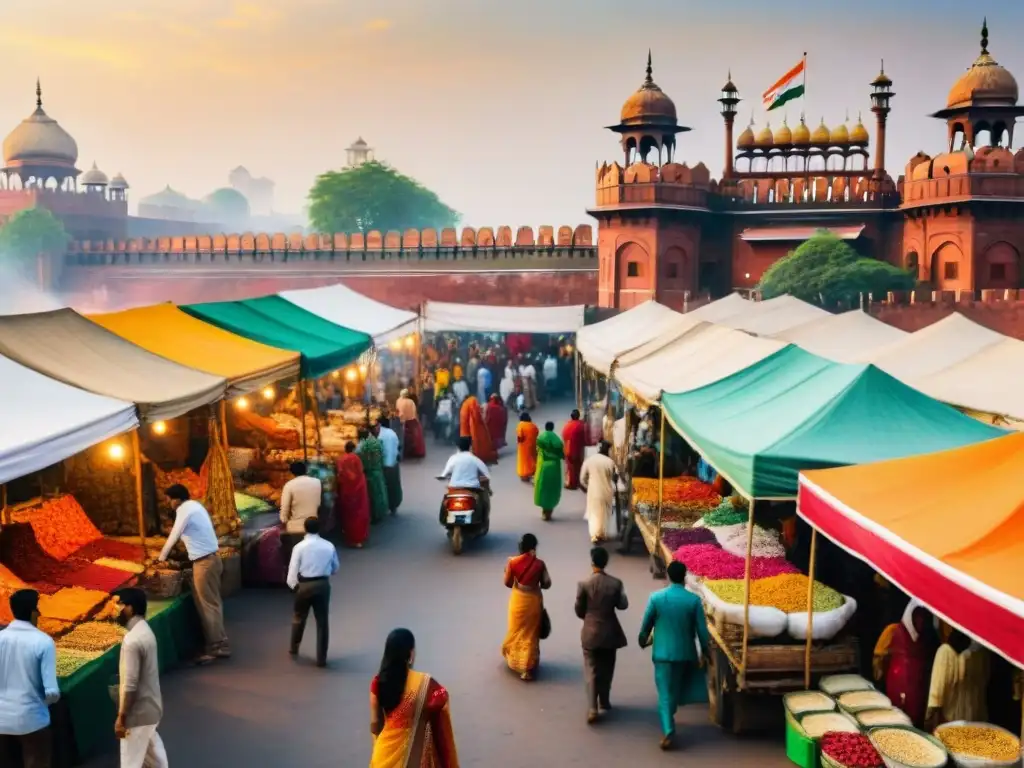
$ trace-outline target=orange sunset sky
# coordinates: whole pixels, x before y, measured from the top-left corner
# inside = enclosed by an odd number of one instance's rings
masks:
[[[742,97],[739,126],[754,116],[763,125],[759,94],[808,51],[807,104],[789,106],[790,126],[805,107],[809,122],[837,122],[862,110],[870,130],[868,88],[883,56],[895,86],[887,164],[895,178],[914,151],[942,151],[945,127],[925,115],[944,106],[947,89],[978,53],[981,16],[988,14],[992,55],[1011,70],[1024,75],[1024,48],[1019,41],[1024,5],[1007,1],[900,0],[848,2],[693,0],[423,1],[280,0],[3,0],[0,13],[0,129],[6,133],[33,110],[36,75],[42,79],[45,109],[77,139],[83,171],[95,161],[109,174],[124,172],[135,200],[169,185],[196,198],[226,183],[227,171],[240,164],[277,182],[276,209],[297,213],[316,174],[344,163],[344,148],[360,134],[389,162],[437,191],[471,226],[580,224],[592,199],[594,161],[620,159],[615,137],[602,128],[616,122],[622,101],[641,83],[648,46],[654,50],[654,79],[676,102],[681,122],[695,129],[681,138],[679,157],[693,164],[703,160],[716,176],[722,169],[722,124],[715,99],[730,67]]]

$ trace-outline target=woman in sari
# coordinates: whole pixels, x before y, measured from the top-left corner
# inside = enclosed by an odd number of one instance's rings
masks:
[[[359,430],[359,443],[357,452],[361,460],[366,479],[370,506],[370,521],[375,524],[385,519],[389,513],[389,504],[386,483],[383,468],[383,449],[379,440],[368,430],[364,428]]]
[[[533,477],[536,471],[537,459],[537,442],[539,431],[528,412],[524,411],[520,414],[520,419],[517,429],[517,474],[523,482],[529,482]]]
[[[498,458],[476,397],[471,395],[463,401],[460,411],[460,436],[472,438],[472,453],[482,460],[486,464],[497,464]]]
[[[337,476],[337,489],[335,505],[336,513],[345,545],[360,549],[368,538],[370,521],[370,503],[366,478],[360,457],[355,453],[356,445],[350,441],[345,444],[345,452],[338,458],[336,466]]]
[[[371,727],[374,743],[369,768],[459,768],[459,763],[450,714],[448,691],[429,675],[412,669],[415,659],[415,642],[413,634],[408,629],[395,629],[388,635],[378,675],[372,680],[370,692]]]
[[[562,487],[561,464],[564,455],[563,444],[554,431],[554,422],[546,422],[544,431],[537,439],[537,467],[534,482],[534,504],[541,508],[544,521],[550,520],[553,512],[560,500]]]
[[[396,410],[402,432],[403,457],[409,459],[425,457],[425,443],[416,403],[410,396],[409,389],[402,389],[396,404]]]
[[[512,590],[508,613],[508,629],[502,648],[502,654],[510,670],[520,675],[523,681],[532,681],[539,663],[542,618],[544,609],[542,591],[551,588],[551,580],[544,562],[535,556],[538,542],[534,535],[527,533],[521,539],[519,545],[520,556],[509,559],[504,574],[504,585]]]
[[[886,628],[875,649],[876,664],[884,670],[885,692],[895,706],[903,710],[918,728],[923,726],[926,713],[932,662],[938,645],[928,612],[918,600],[912,599],[906,608],[901,622]]]
[[[492,394],[489,399],[486,410],[486,423],[495,451],[499,450],[507,445],[506,434],[508,418],[507,409],[498,394]]]
[[[585,455],[586,437],[585,425],[580,418],[580,412],[574,409],[570,415],[570,419],[563,429],[562,437],[566,462],[565,468],[566,472],[565,488],[569,490],[578,490],[580,483],[580,474]]]

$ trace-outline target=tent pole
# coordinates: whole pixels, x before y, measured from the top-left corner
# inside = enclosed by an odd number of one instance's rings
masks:
[[[140,427],[132,431],[132,445],[134,469],[137,515],[143,564],[147,558],[143,491],[141,446],[139,435]]]
[[[744,599],[743,622],[742,649],[741,661],[739,673],[739,687],[741,691],[745,688],[750,629],[749,620],[751,576],[752,564],[752,548],[754,525],[754,499],[749,499],[744,584]]]
[[[228,435],[227,414],[227,404],[226,398],[221,400],[219,407],[220,415],[220,421],[222,433],[222,440],[226,452],[230,448]]]
[[[315,382],[307,382],[307,390],[311,392],[310,401],[314,418],[315,438],[315,444],[316,456],[320,457],[322,454],[321,431],[320,424],[319,402],[315,392]]]
[[[664,409],[661,409],[660,428],[659,463],[658,506],[658,511],[656,531],[654,546],[654,553],[655,557],[659,556],[661,552],[662,519],[663,505],[664,475],[665,439],[665,420]]]
[[[810,546],[810,555],[808,575],[807,610],[808,614],[807,621],[807,635],[805,645],[805,666],[804,677],[805,689],[810,689],[811,681],[812,642],[813,628],[813,602],[815,578],[818,534],[817,529],[812,527],[812,534]]]
[[[303,455],[303,462],[308,461],[308,450],[306,434],[305,415],[305,379],[300,376],[297,386],[297,393],[299,404],[299,412],[301,440]]]

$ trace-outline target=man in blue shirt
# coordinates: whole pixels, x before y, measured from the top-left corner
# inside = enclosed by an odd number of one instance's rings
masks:
[[[686,566],[675,560],[667,568],[670,585],[650,596],[640,631],[639,643],[642,648],[652,644],[659,712],[663,734],[661,749],[666,750],[672,747],[675,735],[674,716],[678,706],[708,702],[703,659],[710,651],[708,630],[702,603],[698,596],[688,591],[685,586]],[[702,653],[698,654],[697,645],[698,639]]]
[[[19,743],[25,768],[47,768],[51,765],[52,743],[51,739],[49,705],[57,701],[60,695],[56,672],[56,653],[54,641],[35,627],[38,616],[39,594],[34,590],[26,589],[15,592],[9,599],[10,607],[14,620],[0,635],[0,716],[0,764],[7,764],[13,743]]]
[[[388,426],[389,415],[385,409],[381,409],[380,418],[374,430],[375,436],[381,441],[383,458],[383,471],[387,488],[389,505],[391,514],[395,515],[402,502],[403,496],[399,465],[400,443],[397,433]]]
[[[313,516],[305,520],[305,538],[292,549],[286,584],[295,594],[289,655],[297,656],[309,613],[312,608],[317,629],[316,662],[318,667],[326,667],[329,636],[328,611],[331,591],[329,578],[339,569],[339,559],[335,545],[319,537],[319,520]]]

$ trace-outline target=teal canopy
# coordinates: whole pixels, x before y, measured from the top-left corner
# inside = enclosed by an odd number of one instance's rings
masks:
[[[203,321],[238,335],[267,345],[300,353],[302,375],[308,378],[317,378],[353,362],[365,350],[373,346],[372,338],[367,334],[334,324],[278,296],[274,295],[240,301],[207,303],[181,306],[182,310]]]
[[[668,421],[736,490],[751,498],[795,498],[799,471],[865,463],[949,449],[1006,435],[1005,431],[973,419],[905,385],[872,365],[834,363],[791,345],[769,357],[718,382],[684,393],[663,395],[662,401]]]

